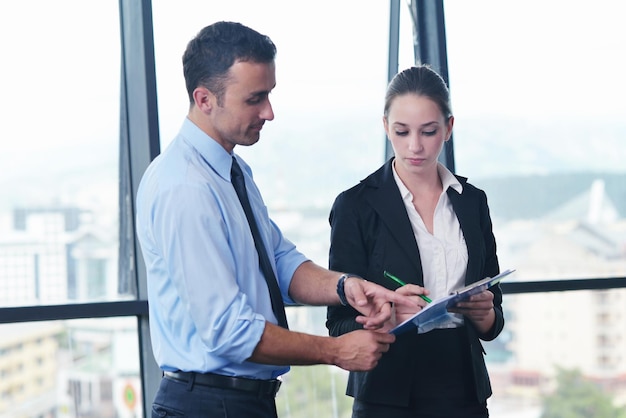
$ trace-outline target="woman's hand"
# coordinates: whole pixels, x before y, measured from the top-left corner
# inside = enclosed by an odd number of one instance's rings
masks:
[[[491,328],[495,320],[495,315],[493,302],[494,296],[492,292],[488,290],[483,291],[483,292],[473,295],[467,300],[458,303],[454,306],[448,309],[449,312],[462,314],[472,322],[480,333],[487,333]]]
[[[407,284],[397,289],[396,288],[396,293],[406,296],[411,300],[411,304],[400,304],[398,303],[394,304],[393,310],[395,314],[395,320],[396,324],[400,323],[411,317],[416,313],[424,308],[428,303],[419,296],[422,295],[427,296],[430,292],[423,287],[413,284]]]

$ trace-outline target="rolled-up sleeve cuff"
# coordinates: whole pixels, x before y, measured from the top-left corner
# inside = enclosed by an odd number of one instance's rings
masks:
[[[260,314],[255,314],[252,320],[247,323],[234,337],[229,346],[228,353],[225,353],[229,360],[235,363],[242,363],[251,357],[262,337],[266,324],[266,319]]]

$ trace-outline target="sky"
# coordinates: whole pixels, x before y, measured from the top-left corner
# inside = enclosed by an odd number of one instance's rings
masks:
[[[455,97],[456,110],[464,114],[473,115],[487,110],[493,114],[509,116],[518,114],[535,118],[552,118],[556,115],[589,119],[613,117],[626,118],[626,110],[620,100],[626,93],[626,32],[623,28],[626,11],[626,3],[604,0],[589,2],[578,0],[538,0],[516,1],[480,0],[472,1],[453,0],[446,2],[446,22],[448,29],[448,53],[451,76],[450,84]],[[473,15],[479,16],[482,20],[468,19]]]
[[[164,0],[153,1],[155,29],[155,42],[161,47],[156,53],[160,97],[167,101],[160,103],[160,109],[180,115],[186,113],[187,101],[180,59],[188,41],[204,26],[220,20],[238,21],[270,37],[277,46],[277,86],[272,95],[272,102],[276,110],[276,123],[283,123],[291,117],[300,117],[292,110],[297,107],[301,117],[311,119],[311,113],[321,113],[371,106],[371,90],[377,91],[379,96],[384,94],[387,75],[388,25],[389,6],[386,1],[370,2],[365,8],[360,0],[307,2],[282,0],[261,2],[251,0],[235,2],[213,2],[184,0],[176,3]],[[169,120],[162,126],[163,142],[175,134],[181,124],[178,117],[169,126]],[[181,21],[186,21],[184,28],[179,29]],[[190,15],[189,10],[197,11]]]
[[[450,80],[455,123],[455,147],[461,167],[470,173],[493,174],[512,167],[530,172],[548,168],[539,165],[540,157],[550,156],[563,167],[623,170],[626,159],[625,123],[626,69],[626,31],[622,30],[626,3],[611,1],[545,0],[503,1],[491,0],[449,0],[445,2]],[[304,178],[317,169],[328,171],[339,166],[347,175],[347,182],[354,182],[382,162],[384,146],[381,116],[387,77],[389,3],[385,1],[325,0],[314,2],[290,1],[153,0],[155,52],[162,145],[166,146],[177,131],[188,108],[181,68],[181,56],[187,42],[203,27],[218,20],[237,20],[270,36],[278,46],[277,67],[278,84],[271,96],[277,118],[265,126],[260,144],[240,151],[256,160],[259,173],[278,168],[282,177]],[[60,200],[69,199],[85,181],[103,186],[111,170],[117,170],[117,145],[119,129],[119,33],[117,1],[33,0],[0,6],[0,52],[5,58],[0,74],[0,136],[0,185],[5,203],[19,193],[27,204],[53,193]],[[402,0],[401,69],[412,64],[411,26]],[[114,187],[87,193],[81,199],[113,204]],[[495,150],[516,159],[484,162],[481,157]],[[326,161],[311,161],[312,155],[327,155]],[[346,184],[339,183],[330,185],[330,194]],[[56,186],[59,175],[65,179],[64,186]],[[268,185],[293,189],[289,184]]]
[[[609,0],[598,0],[591,4],[578,0],[476,1],[448,0],[445,4],[451,86],[456,110],[466,115],[489,112],[506,116],[520,114],[538,116],[557,113],[587,117],[605,116],[624,117],[626,112],[614,96],[626,94],[626,78],[622,76],[626,67],[626,50],[626,31],[621,30],[626,12],[626,3]],[[218,20],[237,20],[271,36],[278,46],[278,83],[275,100],[307,102],[313,108],[359,106],[359,90],[375,89],[382,93],[385,87],[389,5],[387,1],[364,2],[352,0],[307,2],[284,0],[255,1],[153,0],[153,6],[160,101],[165,112],[185,112],[187,103],[180,67],[180,57],[187,41],[204,26]],[[0,16],[1,51],[9,64],[3,67],[0,83],[4,98],[0,102],[5,125],[4,138],[23,137],[22,141],[2,141],[3,149],[30,149],[33,140],[39,150],[82,140],[82,132],[97,123],[102,130],[116,115],[105,107],[117,107],[117,79],[119,64],[117,2],[86,2],[79,0],[33,0],[25,2],[12,2]],[[62,131],[69,118],[76,129],[65,129],[65,134],[51,142],[42,131]],[[378,56],[377,68],[373,69],[367,58],[374,51]],[[178,129],[164,120],[166,137]],[[296,91],[287,86],[306,84],[311,91]],[[410,66],[412,57],[404,52],[401,67]],[[20,132],[25,127],[37,129],[27,139]],[[403,22],[407,25],[406,2],[402,0]],[[409,40],[410,28],[405,25],[402,40]],[[404,42],[403,50],[410,50],[410,42]],[[367,69],[358,68],[363,61],[369,65]],[[37,105],[35,94],[43,98]],[[108,117],[99,123],[93,120]]]

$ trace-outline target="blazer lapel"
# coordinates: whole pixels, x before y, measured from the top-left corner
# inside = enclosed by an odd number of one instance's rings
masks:
[[[387,227],[390,233],[392,239],[395,239],[402,250],[406,252],[407,258],[413,262],[417,271],[421,271],[421,261],[417,244],[406,210],[392,172],[392,158],[382,167],[370,176],[364,180],[369,188],[370,193],[366,194],[366,199],[371,206],[373,210],[377,212],[381,220]]]

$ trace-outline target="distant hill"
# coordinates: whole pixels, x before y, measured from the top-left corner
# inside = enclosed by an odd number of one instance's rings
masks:
[[[505,220],[518,219],[531,219],[541,217],[551,211],[564,204],[590,189],[593,182],[599,179],[604,181],[606,194],[611,200],[621,217],[626,219],[626,173],[573,173],[569,174],[559,174],[516,176],[500,178],[486,178],[469,182],[484,190],[487,194],[492,217]]]

